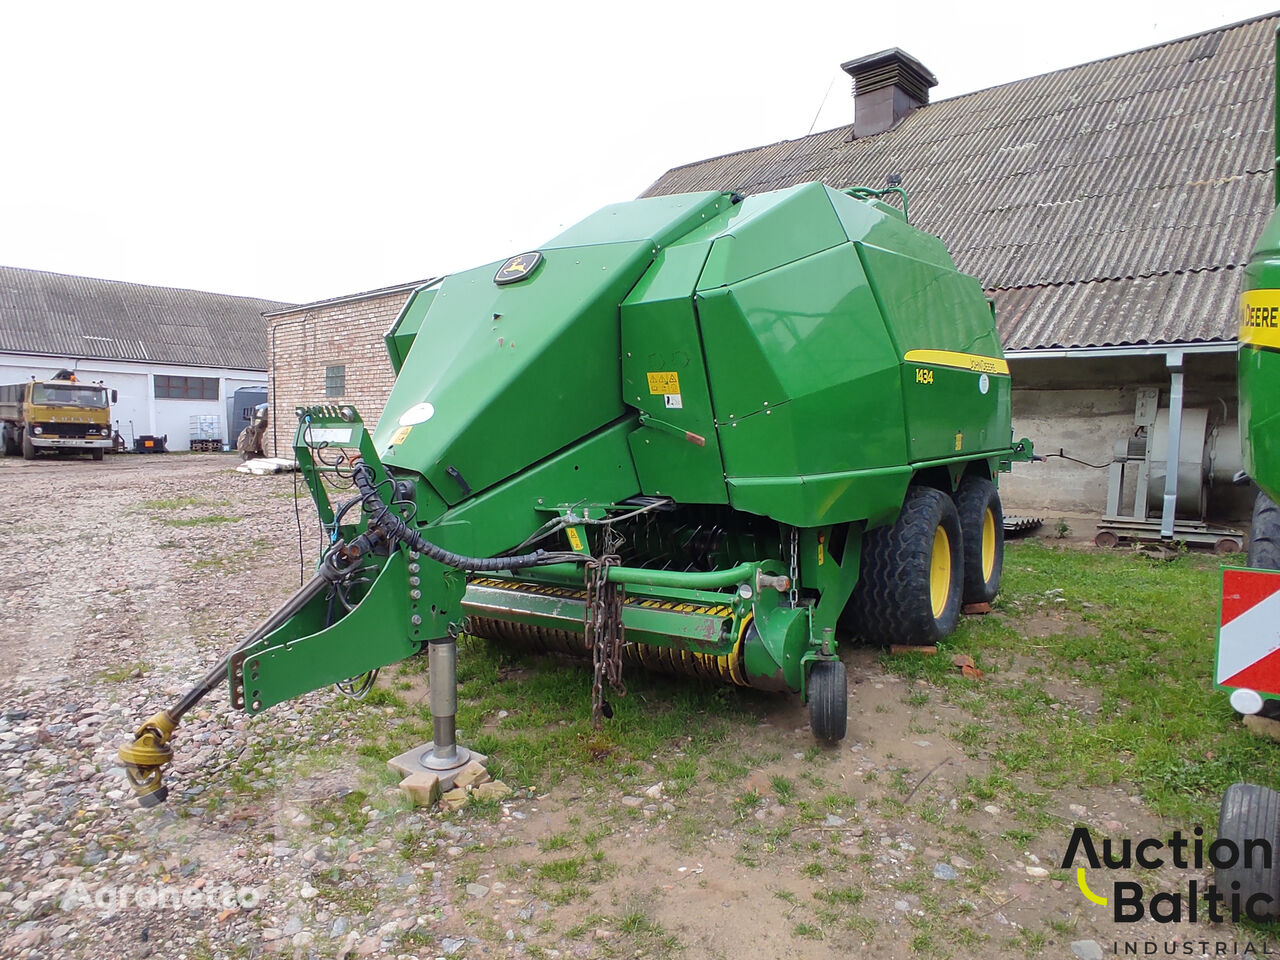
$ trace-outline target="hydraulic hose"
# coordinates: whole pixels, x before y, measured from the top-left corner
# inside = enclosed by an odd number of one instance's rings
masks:
[[[469,572],[494,572],[560,563],[584,563],[589,557],[574,552],[537,550],[523,555],[484,558],[470,557],[449,551],[427,540],[385,504],[378,494],[372,470],[363,460],[357,460],[354,465],[352,475],[372,523],[380,527],[390,539],[402,541],[410,548],[446,566]]]

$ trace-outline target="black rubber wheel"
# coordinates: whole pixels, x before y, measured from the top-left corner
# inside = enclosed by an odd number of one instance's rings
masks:
[[[94,449],[90,450],[93,461],[103,461],[105,450],[98,448],[100,449]]]
[[[1004,538],[1002,507],[996,485],[984,477],[971,475],[962,480],[955,496],[963,543],[963,588],[962,595],[964,603],[991,603],[998,593],[1002,570]]]
[[[851,601],[847,626],[865,640],[875,643],[933,644],[953,633],[959,618],[962,592],[963,546],[958,513],[950,496],[932,488],[912,485],[908,491],[897,521],[890,527],[877,528],[866,535],[863,542],[860,577]]]
[[[1215,869],[1215,880],[1218,890],[1229,896],[1234,895],[1231,883],[1240,883],[1239,896],[1242,907],[1253,895],[1264,894],[1271,900],[1260,899],[1254,906],[1255,917],[1274,917],[1280,914],[1280,793],[1261,786],[1245,783],[1234,783],[1226,790],[1221,803],[1217,838],[1231,841],[1239,853],[1233,866]],[[1265,858],[1260,850],[1253,848],[1251,866],[1245,867],[1244,856],[1246,841],[1264,841],[1270,844],[1271,855]],[[1265,865],[1264,860],[1270,860],[1270,868]]]
[[[7,428],[3,428],[0,433],[2,433],[3,451],[5,456],[17,455],[20,451],[19,445],[15,438],[13,431]]]
[[[808,699],[810,725],[815,739],[827,742],[836,742],[844,738],[847,728],[847,706],[848,698],[846,669],[844,663],[838,659],[815,661],[810,665],[806,691]]]
[[[22,455],[25,460],[34,460],[36,457],[36,449],[29,435],[24,433],[22,440]]]
[[[1256,498],[1252,516],[1252,525],[1248,548],[1248,566],[1254,568],[1280,570],[1280,508],[1264,493],[1259,491]]]

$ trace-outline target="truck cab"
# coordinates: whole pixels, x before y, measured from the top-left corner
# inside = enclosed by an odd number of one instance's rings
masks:
[[[34,460],[40,451],[87,451],[94,460],[102,460],[105,452],[113,446],[109,403],[115,399],[115,393],[100,385],[79,382],[71,376],[40,381],[33,379],[23,383],[0,386],[0,431],[5,455],[21,453],[25,459]]]

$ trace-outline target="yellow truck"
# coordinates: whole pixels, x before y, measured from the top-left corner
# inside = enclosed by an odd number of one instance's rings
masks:
[[[90,453],[94,460],[102,460],[106,450],[113,448],[113,436],[110,418],[110,402],[117,402],[117,392],[100,385],[77,382],[73,373],[59,371],[54,378],[0,386],[0,430],[4,455],[15,455],[20,451],[25,459],[34,460],[40,451],[80,451]]]

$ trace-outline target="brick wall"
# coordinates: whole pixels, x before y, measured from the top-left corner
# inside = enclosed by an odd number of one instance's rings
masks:
[[[371,430],[379,418],[395,379],[382,337],[403,306],[416,283],[335,301],[308,305],[267,317],[269,401],[273,422],[263,445],[270,455],[288,456],[296,427],[295,407],[322,403],[351,403]],[[326,367],[345,365],[345,390],[341,397],[326,397]]]

